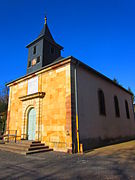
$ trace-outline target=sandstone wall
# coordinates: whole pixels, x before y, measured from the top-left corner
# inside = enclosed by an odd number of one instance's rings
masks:
[[[28,79],[33,78],[31,75],[21,79],[11,84],[10,85],[10,92],[9,99],[8,112],[7,129],[12,130],[17,130],[18,134],[21,138],[24,138],[24,134],[27,134],[27,129],[28,113],[30,109],[34,107],[36,111],[36,140],[40,140],[44,142],[55,150],[62,151],[66,152],[72,149],[72,142],[71,119],[71,94],[70,71],[70,63],[60,63],[59,65],[55,65],[50,68],[46,69],[34,74],[34,77],[38,76],[38,92],[43,92],[45,93],[44,97],[40,97],[40,95],[28,95]]]

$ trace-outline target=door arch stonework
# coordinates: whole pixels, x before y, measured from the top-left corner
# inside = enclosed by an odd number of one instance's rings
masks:
[[[27,137],[26,138],[27,132],[27,124],[28,116],[27,118],[28,113],[31,108],[35,108],[36,112],[36,129],[35,140],[41,140],[42,142],[42,125],[41,127],[42,123],[42,99],[44,98],[45,94],[44,92],[38,92],[36,93],[20,97],[19,99],[22,101],[22,120],[21,135],[21,139],[26,139]]]
[[[40,99],[38,98],[34,99],[28,100],[27,101],[23,101],[22,106],[22,111],[23,109],[22,116],[22,125],[21,138],[24,139],[28,139],[27,134],[27,132],[28,128],[27,130],[28,125],[27,127],[28,119],[28,114],[29,112],[33,107],[36,111],[36,129],[35,136],[35,140],[41,140],[41,130],[39,129],[41,121],[40,118],[41,120],[40,116],[41,118],[40,111],[41,113],[40,106],[41,108],[40,103]]]

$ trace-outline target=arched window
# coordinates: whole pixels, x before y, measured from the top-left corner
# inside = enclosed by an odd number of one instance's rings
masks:
[[[105,102],[104,94],[102,90],[100,90],[102,89],[98,90],[98,94],[99,106],[99,113],[102,115],[106,115]]]
[[[114,96],[114,100],[115,112],[116,117],[120,117],[119,104],[117,96]]]
[[[125,105],[126,113],[128,120],[130,118],[129,109],[127,100],[125,100]]]

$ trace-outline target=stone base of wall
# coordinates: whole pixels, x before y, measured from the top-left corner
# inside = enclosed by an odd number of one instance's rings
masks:
[[[83,144],[83,151],[85,152],[91,150],[95,148],[101,147],[109,145],[111,145],[119,143],[128,141],[133,140],[135,140],[135,136],[125,136],[127,137],[123,137],[111,138],[101,139],[100,137],[98,138],[92,138],[84,139],[80,140],[80,144]]]
[[[42,143],[44,143],[48,146],[50,147],[48,148],[51,148],[55,151],[59,152],[72,153],[72,148],[68,147],[65,143],[57,142],[50,142],[42,141]]]

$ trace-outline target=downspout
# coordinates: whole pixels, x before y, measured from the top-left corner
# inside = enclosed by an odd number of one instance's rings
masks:
[[[77,71],[78,61],[77,64],[75,66],[74,74],[75,72],[74,76],[75,74],[75,101],[76,115],[76,129],[77,143],[77,151],[79,154],[80,150],[80,146],[79,131],[79,126],[78,111],[78,98],[77,89],[78,91],[77,82]]]

